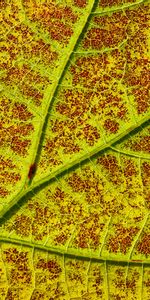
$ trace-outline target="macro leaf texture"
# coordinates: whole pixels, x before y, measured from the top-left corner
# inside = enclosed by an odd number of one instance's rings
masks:
[[[136,0],[4,0],[0,2],[1,34],[0,72],[1,114],[0,167],[1,173],[0,188],[0,299],[7,300],[140,300],[150,300],[150,120],[150,1]]]

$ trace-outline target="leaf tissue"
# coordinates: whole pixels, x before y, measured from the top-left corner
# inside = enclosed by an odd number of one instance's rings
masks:
[[[0,0],[1,34],[0,72],[1,76],[0,89],[1,98],[0,102],[1,112],[0,168],[1,172],[0,188],[0,300],[150,300],[150,294],[150,120],[150,38],[149,34],[150,24],[150,0]]]

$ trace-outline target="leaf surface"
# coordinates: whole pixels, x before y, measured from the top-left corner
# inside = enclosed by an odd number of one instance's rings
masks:
[[[149,67],[149,14],[150,10],[149,1],[125,1],[116,0],[88,1],[84,0],[64,1],[19,1],[2,2],[1,7],[2,20],[1,85],[1,109],[2,113],[1,132],[1,193],[0,212],[1,222],[0,291],[1,299],[61,299],[81,299],[85,300],[96,299],[150,299],[150,220],[149,216],[150,202],[150,150]]]

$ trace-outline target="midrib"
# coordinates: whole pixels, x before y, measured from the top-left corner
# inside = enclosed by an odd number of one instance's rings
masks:
[[[91,255],[91,253],[87,253],[87,255],[83,254],[81,254],[81,251],[70,249],[66,251],[63,249],[56,247],[52,247],[44,246],[39,244],[33,243],[23,240],[18,240],[14,238],[6,238],[2,236],[0,236],[0,241],[3,242],[8,243],[25,246],[39,250],[47,251],[54,254],[67,257],[70,258],[74,258],[78,259],[91,261],[96,262],[105,262],[114,264],[116,263],[117,264],[128,265],[129,263],[133,265],[144,265],[142,264],[150,265],[150,260],[134,260],[126,258],[126,259],[117,258],[112,258],[105,256],[98,257],[98,255]]]

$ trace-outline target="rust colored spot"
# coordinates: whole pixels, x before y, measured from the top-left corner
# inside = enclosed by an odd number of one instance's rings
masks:
[[[149,153],[150,153],[150,136],[144,136],[146,137],[142,137],[139,141],[132,144],[131,148],[135,151],[143,151]]]
[[[3,199],[4,198],[11,193],[6,189],[1,187],[0,188],[0,195]]]
[[[30,119],[32,119],[33,116],[34,115],[27,110],[27,106],[23,104],[16,102],[13,107],[12,112],[12,114],[13,118],[20,119],[22,121],[26,121]]]
[[[34,103],[38,106],[40,106],[41,102],[43,98],[43,93],[41,93],[41,92],[34,88],[30,85],[24,83],[21,87],[21,92],[22,92],[24,96],[31,97]]]
[[[144,162],[142,165],[142,176],[143,186],[146,187],[149,185],[150,171],[150,164],[148,162]]]
[[[115,156],[108,154],[110,155],[103,156],[98,158],[97,163],[102,165],[109,173],[108,172],[109,176],[109,181],[110,179],[112,183],[117,185],[118,184],[120,185],[122,182],[122,172]]]
[[[3,171],[1,174],[2,179],[3,177],[3,182],[6,184],[10,183],[13,184],[20,180],[21,178],[20,174],[18,173],[7,171]]]
[[[29,236],[30,232],[30,229],[31,221],[30,217],[28,217],[22,214],[22,215],[16,217],[14,224],[14,228],[17,234],[21,235],[22,236]]]
[[[54,240],[57,244],[61,244],[62,245],[66,243],[64,242],[66,242],[68,238],[67,234],[61,233],[61,234],[57,236]]]
[[[45,298],[45,292],[41,292],[41,290],[34,289],[32,296],[32,298],[30,299],[35,300],[44,300]],[[52,298],[48,298],[51,300],[52,300]],[[12,300],[15,298],[11,299]]]
[[[34,21],[38,21],[38,22],[44,30],[49,32],[51,36],[51,38],[58,41],[62,44],[67,44],[73,32],[72,28],[72,24],[74,24],[77,20],[77,15],[72,11],[71,7],[67,6],[59,5],[52,3],[47,3],[43,2],[45,3],[34,3],[32,7],[32,11],[27,5],[26,10],[27,8],[27,14],[30,20]]]
[[[126,286],[127,288],[132,290],[133,291],[136,287],[136,279],[130,279],[132,280],[127,279],[126,282]]]
[[[0,3],[0,9],[5,9],[7,6],[7,1],[5,0],[1,0]]]
[[[17,282],[21,284],[27,284],[31,283],[32,274],[30,270],[26,268],[26,270],[23,270],[23,266],[21,270],[21,267],[18,267],[18,271],[17,269],[12,269],[10,273],[10,283],[14,285],[16,285],[16,281]]]
[[[83,47],[86,48],[87,48],[91,47],[95,49],[99,49],[103,47],[104,36],[108,34],[108,31],[103,29],[97,28],[93,28],[88,31],[87,36],[84,41],[83,43]]]
[[[54,23],[53,21],[52,26],[49,27],[49,32],[50,34],[52,39],[60,42],[64,42],[66,45],[69,41],[69,38],[72,36],[73,32],[73,31],[70,27],[66,25],[63,22],[57,21]]]
[[[84,8],[86,6],[87,2],[86,0],[74,0],[74,4],[78,7],[80,8]]]
[[[126,26],[128,22],[128,21],[127,17],[121,15],[123,14],[119,12],[115,13],[110,16],[106,17],[95,17],[93,21],[98,25],[101,27],[94,27],[88,30],[85,38],[83,41],[83,47],[87,48],[91,47],[95,49],[99,49],[103,47],[111,47],[119,45],[117,44],[119,43],[125,39],[127,35],[126,30]]]
[[[39,260],[36,267],[39,269],[48,270],[50,274],[51,279],[53,279],[58,278],[60,273],[61,273],[61,268],[57,262],[53,260],[46,261],[43,259],[39,259]]]
[[[22,156],[25,156],[27,153],[29,146],[31,143],[31,141],[26,139],[25,140],[21,140],[18,136],[14,136],[12,139],[11,144],[11,149],[16,153]]]
[[[124,173],[125,177],[131,177],[136,175],[137,173],[137,172],[133,163],[132,160],[126,160],[125,163]]]
[[[112,252],[117,253],[118,251],[124,254],[126,254],[128,250],[132,243],[133,237],[135,237],[135,236],[139,230],[137,227],[133,228],[124,228],[122,225],[118,224],[116,226],[115,224],[116,230],[116,234],[115,236],[111,236],[108,242],[107,243],[107,248]]]
[[[29,171],[28,176],[29,180],[31,180],[35,174],[36,172],[37,167],[36,163],[35,163],[31,165]]]
[[[75,173],[74,173],[69,177],[68,182],[68,184],[72,187],[75,192],[79,192],[84,190],[85,185],[83,180],[82,180],[80,176]]]
[[[119,127],[118,121],[117,123],[115,120],[107,119],[104,123],[104,128],[111,133],[116,133],[118,131]]]
[[[138,252],[147,256],[150,254],[150,234],[145,234],[147,233],[143,234],[141,241],[138,243],[137,250]]]
[[[140,262],[140,263],[144,261],[142,260],[131,260],[131,262]]]
[[[65,195],[64,190],[63,192],[60,188],[56,188],[54,195],[54,200],[55,198],[57,202],[62,202],[64,199]]]
[[[86,139],[87,143],[91,146],[93,146],[96,141],[100,138],[100,135],[96,127],[91,126],[93,125],[88,124],[87,123],[83,129],[84,138]]]
[[[120,4],[122,4],[122,0],[101,0],[99,4],[99,6],[105,7],[110,6],[108,7],[114,6]],[[130,0],[127,1],[130,2]]]
[[[144,172],[147,177],[150,177],[150,164],[148,162],[144,162],[142,165],[142,168]]]
[[[107,156],[99,157],[97,161],[97,163],[101,164],[101,165],[113,175],[115,173],[119,171],[119,168],[118,163],[116,157],[109,154]]]
[[[98,230],[99,227],[100,231],[103,229],[104,225],[99,223],[99,215],[96,213],[90,217],[79,227],[79,231],[77,237],[76,237],[74,242],[77,247],[84,248],[88,248],[90,245],[90,248],[97,249],[99,245],[100,239],[100,234]]]

